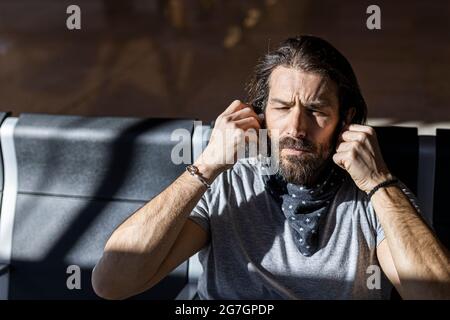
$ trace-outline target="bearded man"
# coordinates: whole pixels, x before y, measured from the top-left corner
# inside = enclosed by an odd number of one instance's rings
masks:
[[[236,100],[217,118],[207,147],[193,165],[166,189],[131,216],[116,229],[107,243],[102,257],[94,269],[92,283],[97,295],[109,299],[127,298],[151,288],[184,261],[197,252],[204,270],[198,284],[198,299],[387,299],[394,284],[402,298],[450,298],[450,263],[449,254],[420,216],[414,197],[406,186],[393,175],[383,160],[374,129],[365,125],[367,108],[351,66],[345,57],[325,40],[310,35],[289,39],[261,59],[248,86],[248,104]],[[280,169],[275,174],[267,174],[265,162],[236,157],[238,144],[249,139],[245,132],[267,128],[271,143],[277,142],[274,156]],[[381,281],[372,285],[368,278],[379,270]]]

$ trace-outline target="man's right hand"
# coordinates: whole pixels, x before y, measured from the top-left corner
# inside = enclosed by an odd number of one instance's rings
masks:
[[[245,104],[238,100],[234,100],[229,106],[216,120],[209,142],[207,146],[195,164],[199,169],[203,176],[208,182],[212,182],[218,174],[232,167],[237,162],[238,148],[249,142],[256,142],[258,132],[261,127],[261,123],[262,119],[258,116],[250,105]],[[253,128],[256,132],[248,131]]]
[[[195,207],[205,191],[204,186],[191,177],[189,173],[185,172],[159,194],[125,220],[112,234],[105,247],[102,257],[97,263],[92,275],[92,285],[97,295],[107,299],[122,299],[135,295],[151,288],[184,261],[204,247],[209,242],[209,235],[204,229],[193,221],[187,218]],[[242,131],[260,128],[260,120],[252,108],[238,101],[234,101],[217,119],[211,135],[210,142],[198,160],[194,163],[207,181],[211,183],[218,174],[234,164],[238,144],[246,139]],[[221,139],[220,135],[225,135],[227,139]]]

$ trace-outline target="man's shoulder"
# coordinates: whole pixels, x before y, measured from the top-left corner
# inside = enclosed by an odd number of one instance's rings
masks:
[[[213,187],[215,189],[219,189],[233,185],[236,183],[252,183],[254,180],[259,178],[261,174],[261,169],[259,166],[258,159],[250,158],[242,158],[237,161],[231,168],[221,173],[215,181],[214,180]]]
[[[260,172],[261,167],[261,163],[259,159],[254,157],[250,158],[243,158],[238,160],[232,168],[232,172],[236,174],[239,174],[243,172],[247,172],[257,174]]]

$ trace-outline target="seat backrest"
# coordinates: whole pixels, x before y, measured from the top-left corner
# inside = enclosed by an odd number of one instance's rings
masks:
[[[9,299],[97,299],[91,285],[91,271],[100,257],[106,242],[113,230],[130,215],[175,180],[184,170],[184,164],[174,164],[171,159],[172,149],[180,141],[172,141],[171,136],[175,129],[183,129],[191,135],[194,121],[188,120],[141,119],[133,118],[60,116],[38,114],[22,114],[15,125],[13,139],[17,162],[17,194],[13,219],[10,264]],[[134,298],[138,299],[173,299],[187,281],[187,263],[183,263],[155,287]],[[68,290],[67,281],[73,272],[72,264],[81,269],[81,289]]]
[[[409,187],[414,194],[417,194],[419,154],[419,141],[417,128],[403,127],[374,127],[375,131],[376,131],[382,155],[390,171]]]
[[[436,154],[435,177],[434,199],[433,204],[434,208],[433,219],[433,226],[437,235],[445,246],[450,250],[450,210],[447,198],[450,194],[450,130],[446,129],[436,129]]]

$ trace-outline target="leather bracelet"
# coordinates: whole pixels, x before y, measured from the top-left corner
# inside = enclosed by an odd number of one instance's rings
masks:
[[[186,169],[191,175],[195,177],[208,189],[210,189],[210,184],[208,184],[205,180],[199,173],[199,168],[194,165],[188,165],[186,168]]]
[[[394,178],[387,180],[377,185],[367,194],[369,199],[370,200],[374,193],[381,188],[396,184],[398,183],[398,179],[394,177]]]

